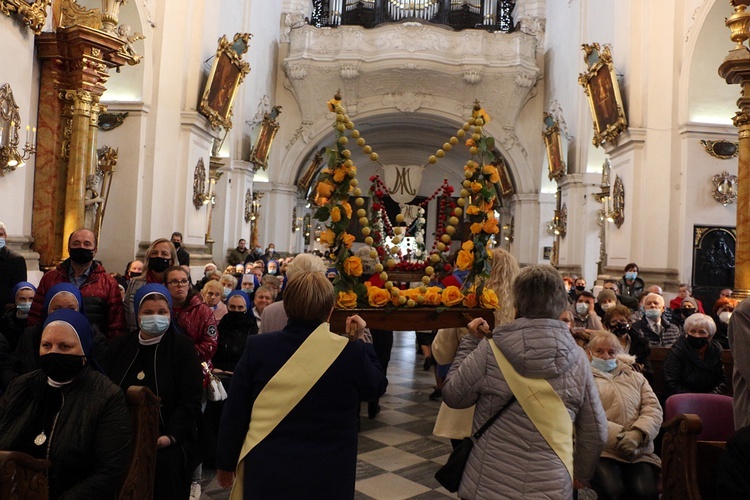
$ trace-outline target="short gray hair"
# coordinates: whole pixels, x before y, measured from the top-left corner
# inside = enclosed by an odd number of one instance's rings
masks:
[[[293,260],[286,267],[286,275],[288,280],[290,280],[297,274],[303,272],[316,272],[325,273],[327,269],[321,258],[312,254],[302,253],[293,258]]]
[[[712,339],[716,331],[716,325],[714,321],[710,316],[700,313],[694,313],[686,318],[684,322],[683,328],[686,334],[688,330],[694,327],[705,328],[709,333],[708,339]]]
[[[7,229],[6,225],[2,222],[0,222],[0,229],[6,232],[7,235]]]
[[[521,270],[514,280],[512,285],[513,299],[517,312],[517,316],[533,319],[541,318],[558,319],[563,310],[568,306],[568,298],[563,280],[556,269],[548,265],[532,265]]]
[[[606,343],[614,347],[617,354],[624,354],[625,352],[617,337],[612,333],[605,331],[596,331],[591,334],[587,347],[590,352],[600,345]]]

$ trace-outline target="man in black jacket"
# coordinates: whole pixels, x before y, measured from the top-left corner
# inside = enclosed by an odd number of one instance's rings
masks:
[[[175,247],[177,254],[179,265],[184,266],[190,266],[190,255],[182,246],[182,242],[183,238],[182,233],[178,232],[173,232],[171,236],[171,241]]]
[[[14,298],[12,292],[14,286],[18,283],[27,280],[27,272],[25,259],[18,253],[9,249],[6,245],[7,230],[5,224],[0,221],[0,313],[6,304],[14,303]]]

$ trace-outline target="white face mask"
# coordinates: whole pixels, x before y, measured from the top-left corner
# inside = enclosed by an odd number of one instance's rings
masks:
[[[719,319],[722,323],[727,324],[728,324],[733,313],[728,311],[724,311],[719,314]]]
[[[586,303],[576,303],[576,310],[579,315],[585,315],[588,311],[590,306]]]
[[[610,302],[607,303],[601,304],[601,309],[606,312],[617,304]]]

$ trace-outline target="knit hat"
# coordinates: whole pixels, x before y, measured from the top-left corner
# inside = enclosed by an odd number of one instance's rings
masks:
[[[171,311],[172,307],[172,301],[171,296],[167,289],[164,285],[155,283],[149,283],[139,288],[136,293],[134,299],[134,306],[135,316],[137,317],[141,305],[143,301],[148,295],[155,294],[159,295],[165,298]]]
[[[598,294],[597,299],[597,303],[601,303],[606,300],[611,300],[615,301],[617,300],[616,296],[614,292],[608,289],[604,289]]]
[[[686,297],[682,300],[681,304],[681,308],[682,306],[683,308],[686,303],[691,303],[694,307],[695,310],[698,310],[698,305],[696,299],[692,297]]]
[[[74,285],[67,282],[59,283],[53,286],[46,292],[45,297],[44,305],[42,313],[45,317],[48,313],[50,304],[54,297],[62,293],[70,293],[75,297],[78,303],[78,312],[85,314],[82,296],[79,289]]]

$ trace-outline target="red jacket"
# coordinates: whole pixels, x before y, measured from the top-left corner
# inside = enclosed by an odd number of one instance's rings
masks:
[[[189,336],[194,342],[200,361],[209,363],[217,348],[217,323],[211,308],[205,304],[201,296],[196,294],[182,307],[173,307],[173,313],[172,320],[178,332]]]
[[[99,327],[108,339],[126,332],[122,298],[117,281],[107,273],[104,267],[98,261],[94,261],[87,279],[79,288],[84,301],[84,312],[91,322]],[[40,282],[33,300],[28,319],[28,325],[31,326],[42,323],[47,314],[43,309],[46,292],[53,286],[59,283],[69,282],[68,273],[70,262],[68,258],[54,269],[45,273]]]

